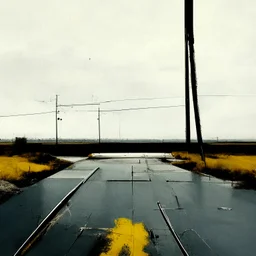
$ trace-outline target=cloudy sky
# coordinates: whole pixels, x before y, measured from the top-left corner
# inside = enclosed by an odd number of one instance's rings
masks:
[[[175,106],[184,104],[184,50],[183,23],[183,1],[173,0],[132,0],[128,1],[120,0],[46,0],[42,1],[28,0],[0,0],[0,84],[1,88],[0,101],[1,107],[0,116],[12,114],[55,111],[55,95],[59,94],[59,104],[84,103],[133,98],[157,98],[170,97],[165,99],[137,101],[123,101],[101,105],[101,110],[156,106]],[[222,139],[256,139],[256,86],[256,59],[255,46],[256,2],[237,0],[195,0],[195,44],[198,80],[198,91],[200,95],[214,95],[218,94],[241,95],[233,97],[212,97],[200,96],[199,100],[203,137],[209,139],[218,137]],[[181,139],[185,137],[185,110],[183,106],[173,108],[101,113],[102,134],[103,138],[136,138]],[[0,118],[0,138],[11,138],[24,135],[30,138],[47,138],[55,136],[55,117],[52,113],[39,116]],[[74,108],[60,108],[59,134],[63,138],[96,138],[98,133],[97,124],[97,112],[87,112],[98,108],[94,106]],[[192,137],[195,137],[194,121],[192,120]]]

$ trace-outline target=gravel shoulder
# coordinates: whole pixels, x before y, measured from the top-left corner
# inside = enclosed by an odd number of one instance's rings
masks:
[[[0,204],[3,203],[8,200],[11,196],[18,194],[22,192],[22,190],[13,184],[7,181],[1,180],[0,181]]]

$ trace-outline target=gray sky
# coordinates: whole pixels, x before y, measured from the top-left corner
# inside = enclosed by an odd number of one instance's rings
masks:
[[[0,0],[0,79],[1,93],[0,97],[1,107],[0,115],[54,110],[54,94],[60,94],[60,104],[93,102],[113,99],[184,96],[184,50],[183,27],[183,1],[173,0],[132,0],[128,1],[112,0],[107,1],[101,0],[46,0],[42,1],[28,0]],[[209,139],[218,137],[222,139],[256,139],[255,125],[256,103],[256,90],[254,85],[256,80],[256,55],[254,49],[256,42],[255,32],[256,2],[237,0],[195,0],[195,44],[199,94],[220,94],[253,95],[249,97],[200,97],[199,101],[203,136]],[[102,136],[108,138],[151,138],[169,139],[185,138],[185,126],[184,107],[174,108],[111,113],[102,114]],[[0,137],[9,138],[20,136],[49,138],[55,136],[54,114],[41,116],[9,118],[0,118]],[[97,109],[94,106],[61,111],[62,121],[59,128],[61,138],[82,138],[97,137],[97,113],[75,112],[75,110]],[[163,100],[123,102],[102,105],[101,109],[109,109],[166,105],[177,105],[184,104],[184,98]],[[192,120],[192,136],[195,137],[194,121]]]

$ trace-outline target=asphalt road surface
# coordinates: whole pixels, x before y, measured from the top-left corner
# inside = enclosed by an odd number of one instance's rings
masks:
[[[256,207],[255,191],[250,190],[234,189],[230,183],[211,177],[198,175],[173,166],[156,158],[145,155],[135,158],[128,158],[88,159],[79,161],[70,167],[28,188],[21,194],[12,198],[0,206],[0,256],[14,255],[30,235],[68,193],[78,185],[77,189],[54,213],[51,219],[45,223],[45,227],[15,255],[44,256],[66,255],[71,256],[103,256],[112,255],[123,256],[132,255],[136,256],[157,255],[184,255],[179,240],[188,255],[206,256],[217,255],[229,256],[255,255],[256,247],[255,241],[256,225],[255,221]],[[176,240],[162,213],[162,208],[171,224],[178,239]]]

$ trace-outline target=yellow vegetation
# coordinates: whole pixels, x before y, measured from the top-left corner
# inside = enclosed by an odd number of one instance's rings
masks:
[[[115,227],[111,229],[107,237],[111,242],[109,246],[109,250],[100,254],[100,256],[117,255],[128,255],[147,256],[148,254],[144,252],[144,248],[149,244],[149,236],[143,224],[144,223],[134,223],[134,225],[130,219],[122,218],[118,218],[120,219],[115,220]]]
[[[237,155],[217,154],[213,154],[209,155],[206,155],[206,168],[214,170],[226,170],[232,173],[233,172],[244,174],[249,172],[255,174],[255,178],[256,176],[256,156],[254,155],[249,156],[247,155]],[[173,156],[180,159],[185,159],[186,164],[187,163],[192,162],[196,163],[196,167],[193,169],[196,171],[203,171],[205,168],[205,164],[201,160],[201,158],[199,154],[195,154],[184,152],[172,152]],[[179,162],[176,162],[175,165],[179,166]],[[180,164],[184,164],[183,160]]]
[[[16,156],[8,157],[4,156],[0,156],[0,179],[9,180],[18,180],[22,179],[23,175],[28,172],[40,172],[46,170],[51,170],[51,165],[43,165],[30,162],[27,158],[23,157]]]

